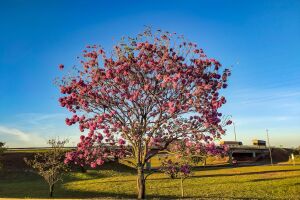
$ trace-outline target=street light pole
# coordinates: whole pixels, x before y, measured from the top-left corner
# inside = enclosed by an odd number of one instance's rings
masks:
[[[268,129],[266,129],[267,137],[268,144],[269,150],[269,152],[271,164],[273,167],[273,162],[271,149],[269,140],[269,136]]]
[[[235,123],[233,121],[234,133],[235,137],[235,141],[237,141],[236,136],[236,132]]]

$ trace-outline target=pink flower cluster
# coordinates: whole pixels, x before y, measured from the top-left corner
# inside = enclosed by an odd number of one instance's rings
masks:
[[[162,165],[160,169],[162,171],[171,178],[175,178],[179,177],[183,178],[187,177],[191,175],[191,167],[189,164],[185,163],[175,162],[170,159],[162,162]]]
[[[64,160],[65,164],[70,164],[72,163],[83,167],[84,166],[90,165],[90,167],[94,168],[97,166],[103,165],[105,161],[110,160],[117,158],[121,158],[125,156],[125,151],[126,149],[125,144],[125,140],[119,137],[118,144],[115,148],[111,148],[111,144],[116,142],[105,139],[111,143],[103,143],[104,138],[102,134],[91,131],[88,136],[80,135],[80,141],[77,145],[76,150],[71,152],[67,152]]]

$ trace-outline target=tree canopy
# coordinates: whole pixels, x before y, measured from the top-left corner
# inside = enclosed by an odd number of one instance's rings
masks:
[[[70,118],[65,119],[67,125],[79,124],[79,129],[83,132],[87,130],[87,135],[81,135],[76,156],[83,159],[93,167],[100,165],[111,156],[116,157],[122,157],[129,153],[135,158],[135,163],[138,170],[142,170],[146,162],[160,151],[165,149],[175,141],[180,140],[190,149],[199,150],[204,146],[213,142],[213,138],[219,138],[225,133],[224,126],[231,122],[222,120],[222,115],[218,110],[227,100],[219,93],[222,89],[227,87],[227,80],[230,73],[230,69],[222,69],[220,62],[215,59],[207,57],[203,50],[194,43],[186,41],[183,37],[174,33],[164,32],[160,30],[153,32],[149,28],[135,37],[124,37],[113,49],[109,54],[100,46],[94,45],[86,47],[80,60],[80,65],[74,68],[73,73],[62,78],[60,84],[60,90],[63,95],[59,100],[60,104],[75,114]],[[64,65],[58,67],[63,70]]]

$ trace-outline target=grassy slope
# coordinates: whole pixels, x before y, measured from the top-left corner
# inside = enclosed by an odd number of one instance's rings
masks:
[[[255,167],[225,168],[226,169],[208,169],[195,172],[192,178],[187,179],[184,183],[187,197],[214,198],[236,198],[287,199],[300,199],[300,166],[257,166]],[[135,178],[135,171],[122,165],[115,165],[113,166],[106,166],[100,171],[90,170],[87,174],[77,173],[72,173],[65,178],[64,184],[59,184],[56,188],[55,197],[60,198],[89,198],[94,197],[131,198],[135,198],[136,185]],[[35,198],[47,197],[48,188],[41,178],[33,174],[19,173],[7,173],[0,178],[0,197],[37,197]],[[166,198],[180,198],[179,179],[169,179],[163,174],[158,173],[150,176],[147,181],[147,197]]]

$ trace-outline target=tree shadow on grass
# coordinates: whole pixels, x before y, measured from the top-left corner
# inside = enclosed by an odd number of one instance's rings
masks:
[[[118,193],[120,194],[105,192],[97,192],[85,191],[87,192],[81,191],[77,191],[73,190],[75,191],[54,191],[53,198],[58,199],[62,199],[71,198],[69,199],[76,198],[84,199],[97,198],[104,198],[123,199],[133,199],[137,197],[133,195]],[[27,195],[29,194],[24,195],[20,194],[8,195],[0,194],[0,198],[29,198],[42,199],[49,198],[49,197],[46,190],[44,194],[32,194],[34,193]]]
[[[273,170],[269,171],[253,172],[249,172],[239,173],[223,174],[217,174],[203,175],[199,175],[193,176],[190,178],[206,177],[215,177],[226,176],[224,177],[230,176],[234,176],[249,175],[264,174],[280,172],[287,172],[300,171],[300,169],[294,169],[290,170]]]
[[[38,179],[35,179],[30,182],[26,182],[21,185],[6,185],[0,193],[0,198],[39,198],[48,198],[48,185],[39,177],[35,177]],[[73,189],[66,188],[62,183],[55,185],[54,198],[61,199],[68,198],[72,198],[89,199],[93,198],[124,199],[136,199],[137,195],[136,197],[134,186],[134,182],[132,186],[133,186],[132,191],[128,191],[127,193],[117,192],[119,193],[113,192],[107,192],[99,190],[100,191],[84,191]],[[165,195],[156,194],[152,194],[146,195],[147,199],[180,199],[180,192],[175,195],[163,194]],[[224,197],[212,196],[207,197],[203,197],[200,195],[196,197],[192,197],[187,194],[186,198],[199,199],[224,199]],[[229,197],[228,197],[228,199],[234,199]],[[14,186],[17,190],[13,189]],[[114,182],[119,182],[118,180]],[[154,189],[148,188],[150,190]]]
[[[54,193],[54,198],[62,199],[67,198],[76,198],[85,199],[98,198],[121,199],[136,199],[135,189],[133,187],[131,192],[126,193],[118,192],[120,193],[112,192],[107,192],[99,190],[100,191],[84,191],[73,189],[69,189],[63,186],[63,184],[57,184]],[[18,192],[14,192],[6,193],[8,191],[0,191],[0,197],[5,198],[48,198],[48,189],[47,184],[40,180],[31,185],[30,183],[26,183],[26,186],[23,186],[23,188],[19,188]],[[206,199],[204,200],[213,199],[259,199],[257,198],[249,198],[233,196],[225,196],[227,195],[222,196],[210,195],[205,197],[200,195],[195,197],[196,196],[189,196],[188,193],[186,199]],[[171,195],[165,194],[167,195],[152,194],[146,195],[147,199],[180,199],[180,193],[177,195]],[[6,189],[11,190],[7,186]],[[154,189],[148,188],[150,191]]]
[[[290,170],[275,170],[269,171],[253,172],[238,173],[222,174],[216,174],[200,175],[195,175],[190,177],[189,179],[196,178],[201,178],[218,177],[229,177],[234,176],[251,175],[264,174],[280,172],[287,172],[300,171],[300,169],[294,169]],[[149,178],[146,180],[161,180],[170,179],[167,177],[163,177],[159,178]]]
[[[137,193],[136,195],[134,191],[132,194],[124,193],[102,192],[104,191],[99,190],[99,192],[93,191],[89,191],[71,190],[56,186],[58,188],[54,191],[53,198],[58,199],[66,199],[66,198],[70,199],[74,198],[78,199],[89,199],[93,198],[106,199],[136,199],[137,197]],[[42,199],[49,198],[48,193],[47,186],[36,189],[40,191],[36,193],[28,193],[20,194],[22,193],[17,193],[6,195],[0,192],[0,198],[31,198]],[[181,196],[169,195],[146,195],[147,199],[177,199]]]
[[[212,195],[208,197],[200,197],[202,196],[196,197],[185,197],[188,199],[194,199],[196,198],[198,200],[227,200],[236,199],[243,200],[241,199],[246,200],[258,200],[263,199],[265,198],[260,198],[246,197],[230,196],[218,196]]]
[[[113,162],[108,162],[110,163],[105,163],[105,164],[94,169],[89,168],[88,167],[86,172],[81,172],[81,170],[72,170],[73,173],[70,173],[66,175],[64,179],[68,181],[87,180],[103,178],[109,177],[120,176],[134,175],[136,174],[136,170],[128,166],[121,163]]]
[[[124,164],[117,162],[108,162],[110,163],[105,163],[101,166],[96,169],[103,170],[111,170],[122,173],[126,173],[131,174],[131,175],[136,174],[136,169],[128,166]]]
[[[291,178],[300,177],[300,175],[296,176],[290,177],[280,177],[274,178],[276,177],[272,178],[263,178],[255,179],[247,181],[248,182],[259,182],[270,181],[283,180],[281,179]]]
[[[3,181],[17,180],[20,181],[32,180],[40,178],[40,177],[37,173],[29,171],[14,171],[8,170],[10,171],[4,170],[0,172],[0,180]]]
[[[244,163],[237,166],[235,166],[228,164],[213,165],[201,166],[195,166],[194,169],[196,170],[203,171],[203,170],[207,171],[219,169],[235,169],[251,167],[265,166],[269,163],[265,162],[260,162],[262,163],[248,163],[250,164]]]
[[[56,198],[80,198],[84,199],[97,198],[101,198],[120,199],[136,199],[137,195],[133,193],[134,194],[118,193],[119,194],[108,192],[85,192],[73,190],[72,193],[73,193],[77,196],[69,195],[65,195],[61,197],[57,196]],[[158,195],[149,194],[148,196],[146,192],[146,199],[163,199],[161,200],[170,199],[203,199],[208,200],[212,199],[216,200],[221,199],[253,199],[264,199],[262,198],[251,198],[247,197],[227,196],[220,196],[212,195],[208,197],[198,196],[189,196],[187,193],[186,197],[182,198],[181,198],[180,194],[176,195]]]
[[[70,190],[66,189],[58,188],[58,190],[54,192],[54,194],[53,198],[58,199],[74,198],[87,199],[95,198],[104,199],[136,199],[137,197],[138,196],[134,193],[130,194],[124,193],[117,193],[98,191],[100,192],[88,191]],[[205,197],[200,195],[198,196],[189,196],[187,193],[185,199],[200,199],[208,200],[212,199],[216,200],[220,199],[224,200],[225,199],[263,199],[261,198],[250,198],[246,197],[228,196],[225,195],[223,196],[210,195]],[[43,194],[35,194],[33,193],[29,195],[24,195],[16,193],[12,195],[6,195],[0,194],[0,198],[32,198],[41,199],[50,198],[47,194],[47,189],[43,190]],[[149,199],[182,199],[180,195],[181,194],[175,195],[159,195],[149,194],[148,196],[146,192],[146,198]]]

